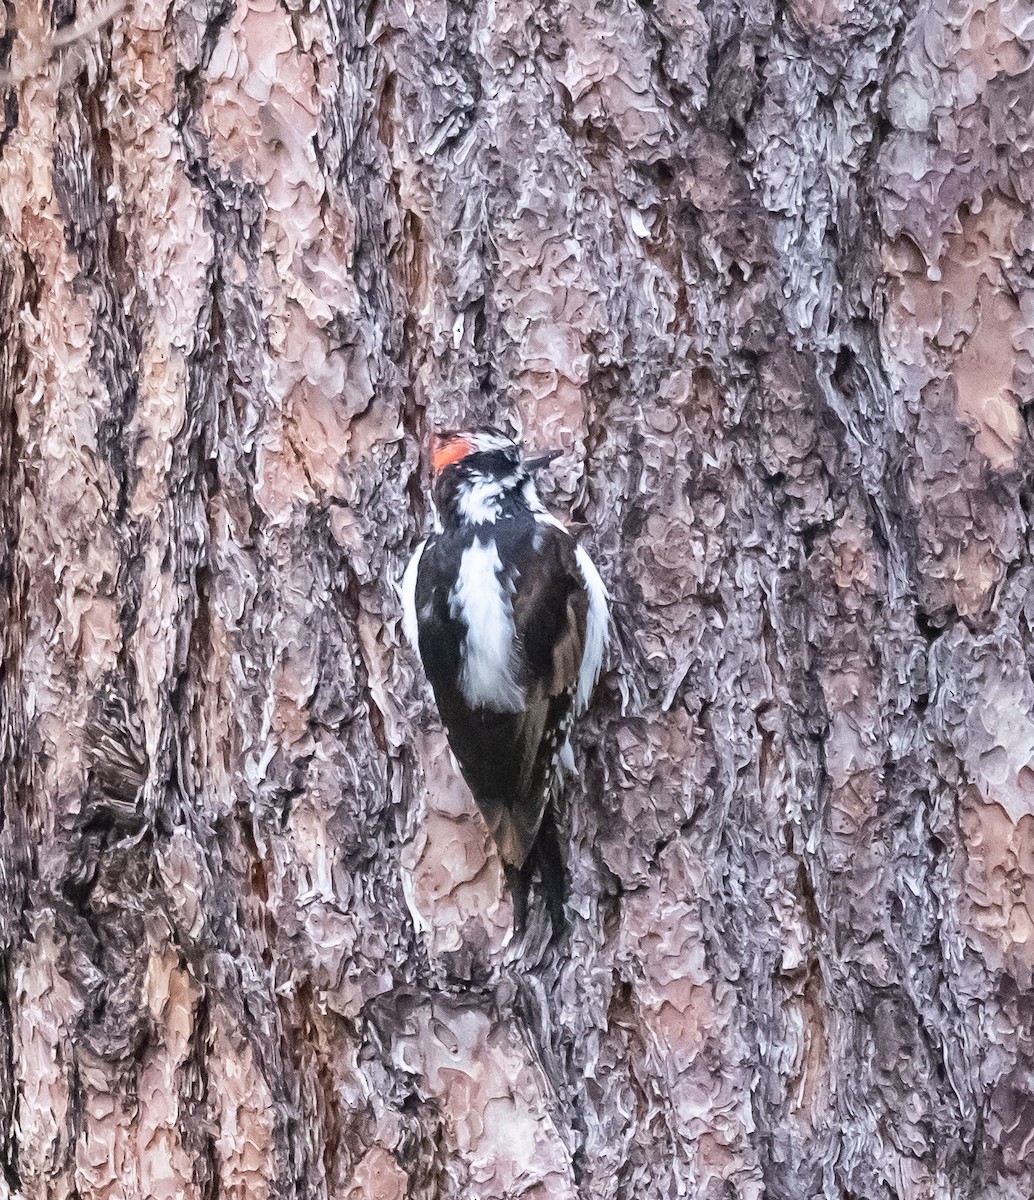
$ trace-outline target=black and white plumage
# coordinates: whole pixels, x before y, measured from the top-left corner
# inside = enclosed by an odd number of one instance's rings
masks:
[[[436,439],[432,466],[437,531],[419,545],[402,579],[404,629],[430,681],[453,753],[498,847],[514,897],[516,925],[522,925],[528,885],[537,865],[549,903],[555,935],[562,926],[565,875],[550,804],[558,788],[561,765],[574,766],[567,738],[574,715],[585,708],[599,674],[608,633],[607,592],[593,563],[561,523],[546,511],[537,494],[532,471],[555,456],[525,461],[517,443],[495,430],[484,428],[471,432],[445,434]]]

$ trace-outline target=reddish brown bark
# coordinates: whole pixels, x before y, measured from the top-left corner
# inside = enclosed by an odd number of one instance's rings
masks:
[[[1029,1197],[1034,1136],[1034,756],[1028,403],[1034,347],[1031,14],[1021,3],[894,5],[495,0],[324,5],[137,2],[114,16],[8,0],[0,36],[6,70],[0,139],[0,1197],[585,1197]],[[579,779],[569,798],[572,936],[559,957],[517,951],[494,847],[447,757],[431,702],[401,637],[396,581],[427,516],[419,454],[431,425],[508,422],[536,445],[564,445],[549,494],[601,563],[623,629],[578,742]]]

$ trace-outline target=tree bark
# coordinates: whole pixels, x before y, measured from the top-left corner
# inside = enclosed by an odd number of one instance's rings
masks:
[[[4,0],[0,134],[0,1197],[512,1198],[1029,1198],[1034,1183],[1034,575],[1029,527],[1034,326],[1034,12],[1024,0],[855,4],[845,0],[370,0],[369,4],[135,0],[122,12]],[[563,828],[572,880],[570,937],[557,954],[515,944],[498,855],[446,752],[431,698],[401,637],[396,582],[429,517],[421,452],[431,428],[488,421],[567,452],[549,477],[552,508],[577,526],[612,591],[618,632],[592,712],[581,724]]]

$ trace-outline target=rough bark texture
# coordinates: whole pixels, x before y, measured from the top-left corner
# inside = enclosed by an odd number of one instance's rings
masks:
[[[1021,0],[931,0],[918,9],[849,0],[376,0],[356,6],[295,0],[136,0],[109,21],[68,1],[5,0],[0,27],[0,601],[0,1197],[593,1198],[1029,1198],[1034,1184],[1034,569],[1029,533],[1034,312],[1034,10]],[[395,582],[428,515],[419,459],[431,425],[512,420],[534,445],[567,447],[550,487],[554,510],[584,525],[625,631],[580,737],[568,817],[573,933],[561,956],[516,952],[498,858],[457,775],[401,630]]]

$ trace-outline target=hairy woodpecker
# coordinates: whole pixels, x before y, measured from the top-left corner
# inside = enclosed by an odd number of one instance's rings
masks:
[[[434,439],[432,461],[435,532],[418,546],[402,579],[404,630],[430,681],[452,751],[498,847],[513,897],[516,929],[523,929],[529,884],[537,865],[556,938],[564,927],[565,873],[551,803],[559,788],[561,766],[574,767],[568,736],[573,716],[585,708],[600,671],[609,625],[607,590],[589,556],[539,500],[532,473],[557,457],[557,452],[526,460],[518,444],[497,430],[482,427],[470,432],[447,432]]]

